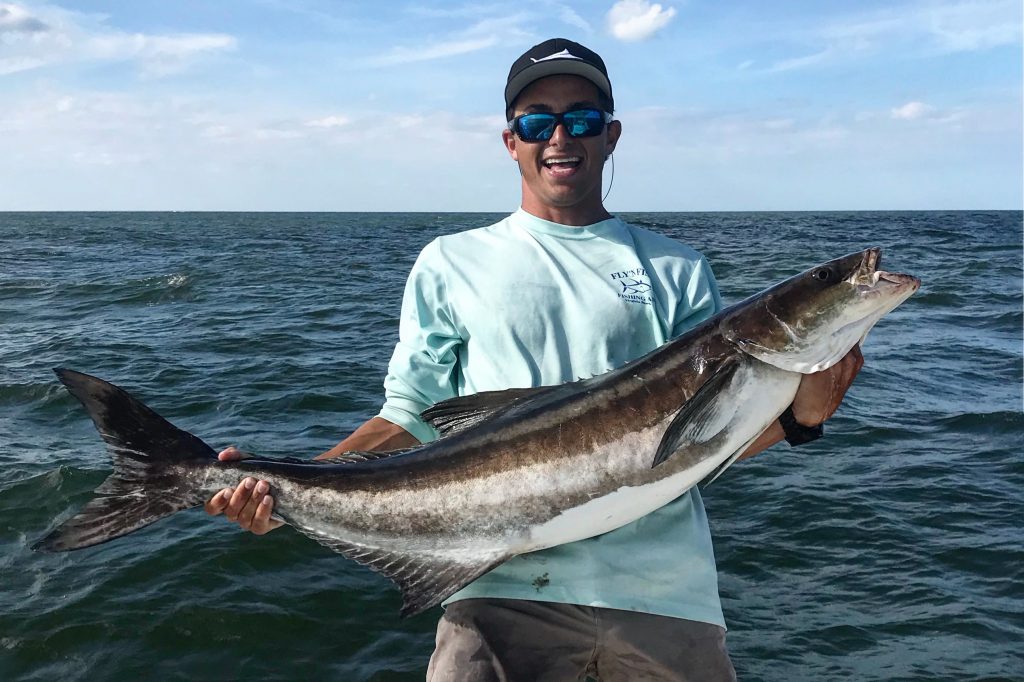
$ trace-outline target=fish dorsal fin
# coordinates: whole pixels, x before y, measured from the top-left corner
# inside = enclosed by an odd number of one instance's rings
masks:
[[[496,391],[488,391],[449,399],[436,404],[421,413],[421,418],[444,436],[464,430],[507,408],[511,408],[526,401],[554,391],[560,386],[543,386],[530,388],[519,388]]]
[[[296,457],[287,457],[279,458],[275,457],[270,461],[292,464],[315,465],[330,465],[351,463],[353,464],[392,457],[404,454],[416,448],[408,448],[398,450],[378,452],[374,451],[358,452],[360,451],[347,452],[341,455],[325,459],[307,459]]]
[[[415,448],[407,448],[398,450],[379,452],[375,451],[359,452],[348,452],[338,456],[322,460],[316,460],[328,463],[356,463],[387,458],[404,454]]]
[[[445,599],[469,583],[511,557],[511,554],[481,553],[476,555],[459,552],[459,560],[438,552],[405,552],[364,545],[331,537],[311,528],[293,524],[299,531],[328,548],[385,576],[399,587],[403,596],[402,617],[413,616],[441,603]]]
[[[687,445],[707,442],[721,431],[731,420],[735,412],[735,404],[722,389],[733,378],[739,363],[729,362],[718,369],[679,410],[663,436],[652,464],[652,468],[664,462],[673,454]]]

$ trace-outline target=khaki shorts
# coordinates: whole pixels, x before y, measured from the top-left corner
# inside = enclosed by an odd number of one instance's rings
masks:
[[[428,666],[427,682],[561,682],[592,677],[603,682],[629,682],[651,680],[702,682],[734,681],[736,677],[725,644],[725,630],[717,625],[642,613],[565,604],[505,599],[468,599],[449,605],[438,625],[435,651]]]

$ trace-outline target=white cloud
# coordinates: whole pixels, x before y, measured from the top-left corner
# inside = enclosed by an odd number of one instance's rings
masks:
[[[19,33],[37,33],[49,30],[49,25],[32,15],[24,8],[17,5],[6,3],[0,3],[0,35]]]
[[[225,139],[231,137],[233,133],[232,129],[228,126],[224,125],[211,125],[201,129],[200,136],[212,139]]]
[[[929,114],[934,109],[928,105],[918,101],[911,101],[901,106],[893,108],[890,113],[892,119],[905,120],[914,120],[919,119]]]
[[[498,40],[497,36],[485,36],[487,37],[448,41],[416,47],[393,47],[390,52],[368,58],[365,63],[370,66],[389,66],[433,60],[482,50],[496,45]]]
[[[435,205],[439,180],[454,187],[488,187],[489,178],[507,179],[484,199],[470,197],[456,208],[515,205],[519,184],[501,142],[502,116],[467,116],[464,111],[375,109],[329,110],[284,98],[258,103],[239,97],[170,95],[158,89],[113,93],[42,86],[4,96],[0,112],[0,136],[4,141],[4,154],[0,154],[0,207],[72,208],[222,208],[260,210],[288,207],[333,210],[415,209]],[[377,167],[388,172],[366,172]],[[461,154],[450,154],[457,145]]]
[[[829,48],[816,53],[799,57],[786,59],[776,62],[769,67],[768,71],[773,72],[781,72],[799,69],[818,64],[824,62],[832,54],[833,50]]]
[[[0,59],[0,76],[29,70],[37,68],[46,64],[47,60],[36,57],[5,57]]]
[[[1021,37],[1021,6],[1018,0],[980,0],[934,5],[924,5],[917,20],[929,35],[936,46],[946,52],[976,51],[1019,42]]]
[[[676,10],[672,7],[664,8],[660,4],[647,2],[649,0],[619,0],[612,7],[607,16],[609,28],[613,36],[624,41],[641,41],[649,38],[667,25],[676,14]]]
[[[803,28],[791,37],[803,44],[810,34],[825,44],[817,54],[821,59],[802,59],[788,60],[789,69],[816,65],[826,60],[833,61],[840,59],[900,50],[923,55],[978,51],[1019,43],[1021,39],[1021,13],[1019,0],[954,0],[943,2],[922,2],[836,17],[818,28]]]
[[[533,36],[522,28],[531,18],[522,12],[517,14],[484,18],[463,29],[449,32],[444,38],[425,44],[414,46],[396,46],[385,52],[369,56],[361,62],[363,66],[382,67],[435,60],[480,51],[499,45],[518,43]]]
[[[73,12],[52,6],[42,6],[32,9],[22,5],[0,3],[0,37],[6,53],[0,60],[0,75],[60,64],[96,62],[136,62],[144,76],[161,76],[178,72],[188,67],[198,56],[234,49],[238,42],[233,36],[220,33],[153,34],[124,32],[107,26],[103,18]]]
[[[304,134],[300,131],[292,129],[271,127],[272,128],[259,128],[254,131],[254,137],[258,140],[294,140],[304,137]]]
[[[235,38],[225,34],[193,34],[159,35],[112,33],[89,38],[83,42],[81,54],[90,59],[115,61],[138,60],[145,75],[161,76],[181,72],[200,54],[234,49],[237,45]]]
[[[0,133],[6,144],[0,159],[0,208],[46,208],[303,210],[512,210],[518,199],[518,174],[501,145],[502,116],[467,116],[463,110],[325,108],[283,98],[257,106],[243,97],[173,97],[150,89],[133,93],[108,93],[64,88],[11,94],[0,108]],[[754,107],[749,110],[654,107],[621,112],[628,139],[617,154],[619,170],[611,200],[623,210],[702,208],[775,208],[840,207],[854,195],[840,192],[854,175],[873,192],[886,188],[871,172],[888,159],[916,158],[919,167],[962,151],[964,160],[976,155],[975,139],[1019,139],[1019,112],[1014,105],[1001,110],[936,108],[921,115],[921,126],[893,118],[891,106],[877,107],[871,115],[820,114],[795,105]],[[664,168],[649,161],[670,156],[689,174],[666,179]],[[664,194],[668,185],[700,187],[693,194]],[[911,113],[933,106],[908,101],[895,108]],[[988,161],[964,168],[962,175],[993,168]],[[665,129],[685,132],[666,137]]]
[[[586,20],[570,7],[564,5],[559,7],[559,17],[562,22],[568,25],[578,28],[586,33],[592,33],[593,30],[590,24]]]
[[[306,121],[304,125],[307,127],[322,128],[332,128],[344,126],[352,122],[349,118],[342,116],[333,115]]]

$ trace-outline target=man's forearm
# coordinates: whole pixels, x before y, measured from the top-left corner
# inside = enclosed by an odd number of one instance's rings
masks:
[[[373,417],[358,428],[349,436],[329,450],[319,455],[314,459],[329,459],[348,452],[388,451],[401,449],[418,445],[419,441],[403,428],[380,417]]]
[[[784,433],[781,424],[776,420],[754,441],[740,457],[740,459],[745,459],[753,456],[776,444],[784,439]]]

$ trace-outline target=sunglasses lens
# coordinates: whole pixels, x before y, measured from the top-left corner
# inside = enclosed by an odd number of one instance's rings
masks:
[[[517,122],[517,132],[522,139],[526,141],[537,141],[550,139],[553,133],[558,118],[553,115],[541,113],[529,114],[518,117]]]
[[[602,111],[595,109],[582,109],[559,114],[542,113],[524,114],[514,119],[514,130],[522,140],[529,142],[545,141],[551,138],[558,123],[562,123],[565,127],[566,133],[572,138],[596,136],[603,131],[605,124],[605,115]]]
[[[604,114],[600,111],[593,109],[566,112],[563,116],[564,125],[568,134],[572,137],[588,137],[597,135],[604,129]]]

